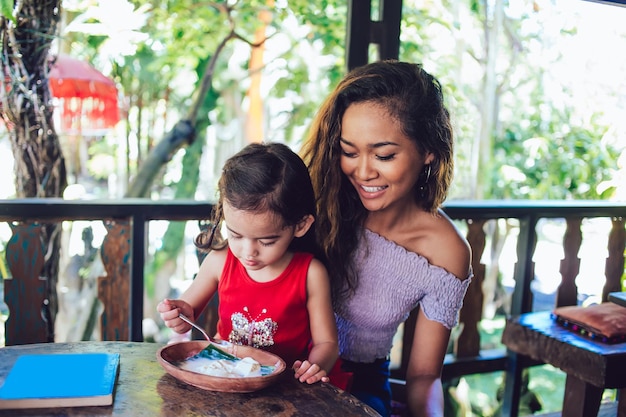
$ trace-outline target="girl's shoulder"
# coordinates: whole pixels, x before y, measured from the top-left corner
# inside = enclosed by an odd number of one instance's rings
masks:
[[[212,271],[212,275],[216,276],[218,279],[226,263],[228,256],[230,252],[227,247],[218,249],[214,249],[207,253],[201,264],[201,268],[204,267]]]
[[[217,249],[213,249],[209,252],[207,253],[206,258],[216,261],[225,261],[229,254],[231,254],[231,256],[234,256],[230,251],[227,246]]]
[[[310,277],[312,276],[316,278],[328,280],[328,272],[326,267],[322,261],[317,258],[313,257],[310,262],[308,270],[308,276]]]
[[[310,297],[315,294],[326,295],[330,296],[330,280],[327,269],[321,260],[313,257],[308,268],[306,278],[307,296]]]

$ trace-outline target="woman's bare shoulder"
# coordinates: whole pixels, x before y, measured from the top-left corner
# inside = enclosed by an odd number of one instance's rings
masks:
[[[471,249],[467,241],[453,222],[446,214],[441,211],[435,215],[432,215],[432,219],[426,223],[423,229],[423,235],[417,252],[426,257],[432,265],[442,267],[462,280],[466,279],[469,275],[471,262]]]

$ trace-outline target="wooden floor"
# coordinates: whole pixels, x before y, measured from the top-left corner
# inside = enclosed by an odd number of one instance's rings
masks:
[[[607,403],[602,403],[597,417],[617,417],[617,402],[605,402]],[[539,414],[535,414],[531,417],[561,417],[561,412],[553,412],[555,413]]]

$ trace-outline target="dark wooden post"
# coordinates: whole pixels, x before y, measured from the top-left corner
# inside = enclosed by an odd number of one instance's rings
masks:
[[[461,333],[455,342],[454,350],[457,357],[471,357],[480,355],[480,334],[478,328],[478,324],[482,318],[484,297],[482,287],[485,275],[485,265],[480,263],[484,251],[486,238],[484,228],[486,220],[482,219],[470,219],[468,222],[468,232],[467,239],[472,249],[472,267],[474,274],[473,280],[469,287],[465,297],[463,307],[460,313],[460,320],[463,324]]]
[[[46,302],[46,277],[42,277],[45,248],[42,241],[42,224],[19,223],[11,226],[12,234],[6,249],[8,266],[11,273],[11,278],[4,281],[5,291],[5,298],[9,311],[9,316],[6,322],[5,345],[15,345],[32,343],[51,342],[47,329],[47,324],[42,313]]]
[[[348,70],[367,64],[369,60],[369,50],[370,44],[376,44],[378,48],[378,59],[398,59],[399,55],[400,31],[400,26],[402,11],[402,0],[380,0],[380,20],[371,20],[372,9],[371,0],[348,0],[348,15],[346,33],[346,58]]]
[[[563,239],[564,257],[561,261],[560,267],[561,281],[557,291],[555,306],[557,307],[577,304],[577,288],[575,280],[579,273],[580,267],[580,258],[577,256],[581,246],[582,238],[581,226],[582,222],[582,218],[578,217],[568,217],[566,220],[567,227]]]
[[[98,296],[103,305],[104,310],[101,316],[101,328],[102,340],[119,341],[126,341],[130,339],[129,321],[130,317],[129,305],[130,291],[130,277],[131,261],[130,256],[131,233],[129,220],[106,220],[104,224],[107,230],[107,234],[104,239],[101,250],[101,257],[107,274],[98,278]]]
[[[205,331],[210,335],[215,335],[217,331],[219,298],[216,292],[200,316],[195,318],[197,324],[204,328]],[[212,227],[212,223],[202,220],[198,222],[198,224],[201,231],[207,231],[209,227]],[[201,251],[196,248],[196,253],[199,265],[202,263],[208,252]],[[192,329],[192,339],[204,339],[203,336],[197,329]]]
[[[538,220],[534,215],[520,217],[520,231],[517,246],[517,262],[515,266],[514,278],[516,282],[511,307],[511,316],[517,316],[532,310],[532,297],[531,284],[534,277],[534,264],[532,258],[537,242],[536,225]],[[522,356],[512,351],[507,349],[507,361],[505,379],[505,389],[502,416],[517,417],[519,412],[519,405],[521,392],[523,367],[522,363]]]
[[[603,289],[602,300],[606,302],[609,292],[622,291],[621,279],[624,273],[625,258],[624,256],[626,244],[626,238],[625,219],[622,217],[614,217],[612,220],[612,227],[608,239],[608,256],[606,260],[605,269],[606,282]]]

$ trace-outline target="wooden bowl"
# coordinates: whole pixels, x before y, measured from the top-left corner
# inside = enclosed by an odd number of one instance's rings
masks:
[[[181,362],[195,355],[212,343],[208,341],[185,341],[164,346],[158,350],[156,356],[162,367],[172,376],[186,383],[206,390],[226,392],[253,392],[269,386],[279,378],[286,368],[285,361],[275,354],[248,346],[235,346],[234,351],[227,351],[240,358],[251,357],[263,365],[275,366],[274,370],[271,374],[257,377],[221,377],[208,375],[186,370],[179,366]],[[224,346],[214,345],[223,350]]]

